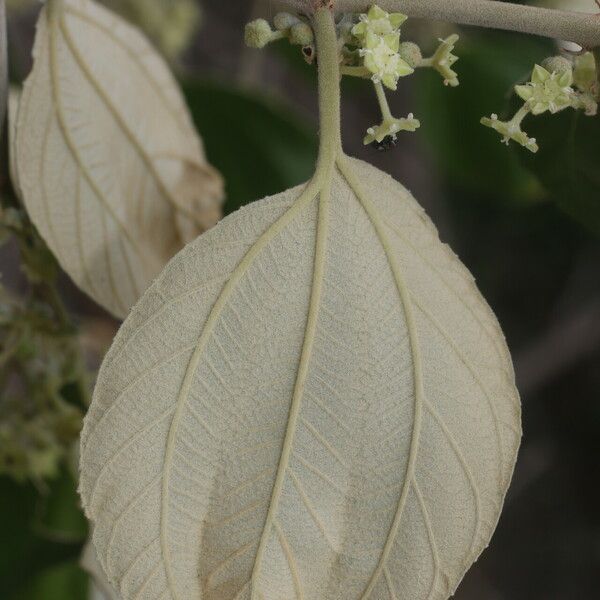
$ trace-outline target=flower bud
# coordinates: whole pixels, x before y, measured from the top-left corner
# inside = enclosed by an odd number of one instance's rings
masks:
[[[573,67],[572,63],[568,58],[561,56],[553,56],[555,57],[550,57],[544,60],[541,64],[547,71],[551,73],[555,73],[561,75],[566,72],[572,71]]]
[[[307,46],[311,44],[314,40],[314,36],[312,28],[307,24],[303,22],[300,22],[295,25],[291,27],[289,34],[290,43],[297,45],[303,46]]]
[[[553,114],[572,105],[573,97],[573,90],[571,86],[573,79],[572,69],[565,70],[560,73],[556,71],[552,72],[539,65],[535,65],[532,74],[531,81],[524,85],[515,85],[515,91],[520,98],[524,100],[534,115],[538,115],[549,110]]]
[[[257,19],[246,24],[245,33],[245,41],[247,46],[260,49],[264,47],[272,41],[273,37],[273,32],[268,22],[263,19]]]
[[[444,85],[455,87],[459,85],[458,75],[451,67],[458,61],[458,57],[453,53],[455,46],[459,39],[458,34],[453,34],[445,39],[442,39],[440,45],[432,57],[431,66],[440,73],[444,80]]]
[[[295,25],[301,22],[299,18],[292,14],[286,12],[283,12],[276,14],[273,21],[275,29],[282,31],[286,31],[290,29]]]
[[[413,68],[416,68],[421,62],[423,57],[422,56],[421,50],[417,44],[412,42],[404,42],[400,44],[399,51],[401,58]]]

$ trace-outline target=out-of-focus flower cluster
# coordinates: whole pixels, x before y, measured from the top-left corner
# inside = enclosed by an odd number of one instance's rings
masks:
[[[161,50],[167,57],[174,58],[187,47],[192,37],[199,27],[201,16],[200,6],[197,0],[103,0],[103,3],[143,29],[155,42]]]
[[[167,57],[174,58],[186,48],[199,25],[201,16],[201,10],[197,0],[99,0],[100,2],[143,29]],[[40,0],[7,0],[7,8],[11,11],[23,10],[40,4]]]
[[[291,44],[301,46],[305,48],[312,47],[314,40],[314,35],[311,27],[308,23],[297,16],[286,12],[282,12],[277,14],[274,19],[274,30],[267,20],[263,19],[257,19],[248,23],[245,29],[245,42],[249,47],[260,49],[273,42],[282,39],[287,38]]]
[[[29,283],[29,289],[26,296],[17,298],[0,284],[0,474],[8,475],[19,481],[30,480],[38,484],[58,474],[60,467],[70,459],[79,435],[88,392],[75,330],[68,319],[56,292],[57,267],[54,259],[37,234],[23,211],[16,208],[3,208],[0,212],[0,233],[2,243],[10,239],[18,245],[21,255],[22,267]]]

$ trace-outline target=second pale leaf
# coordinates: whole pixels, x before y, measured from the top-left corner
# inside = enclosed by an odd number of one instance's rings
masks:
[[[36,38],[33,69],[24,87],[18,113],[16,131],[16,163],[23,200],[32,219],[65,270],[80,287],[116,316],[124,316],[174,253],[219,220],[223,193],[221,177],[207,162],[201,142],[194,129],[177,85],[163,60],[137,29],[90,0],[50,0],[40,13]]]

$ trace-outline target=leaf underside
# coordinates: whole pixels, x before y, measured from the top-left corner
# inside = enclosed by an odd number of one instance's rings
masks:
[[[208,164],[177,85],[166,65],[138,30],[90,0],[66,0],[53,6],[57,14],[51,17],[46,6],[40,14],[34,50],[34,67],[25,84],[18,111],[15,150],[20,192],[32,219],[61,264],[79,286],[113,314],[123,317],[174,253],[218,220],[222,195],[221,176]]]
[[[477,291],[470,274],[437,236],[437,232],[415,200],[401,185],[366,163],[343,158],[329,186],[296,188],[241,209],[183,250],[155,282],[126,321],[104,363],[82,437],[81,491],[87,513],[95,525],[94,540],[103,568],[124,599],[149,598],[220,600],[325,599],[422,600],[447,598],[491,538],[511,475],[520,438],[520,409],[510,358],[496,319]]]

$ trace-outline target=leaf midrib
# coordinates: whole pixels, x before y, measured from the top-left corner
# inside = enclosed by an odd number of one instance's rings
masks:
[[[49,16],[50,21],[47,25],[47,30],[49,50],[50,81],[52,96],[54,101],[57,120],[65,142],[77,166],[82,173],[96,196],[124,235],[136,250],[144,265],[143,254],[127,230],[121,222],[83,164],[79,153],[68,129],[63,112],[59,89],[57,72],[56,25],[53,21],[54,16]],[[109,245],[105,242],[104,247],[108,271],[108,278],[114,298],[124,313],[128,309],[117,289],[112,263],[108,249]],[[106,241],[106,224],[103,217],[103,234]],[[129,258],[126,253],[124,257],[126,263],[129,263]]]
[[[202,357],[228,299],[242,278],[268,243],[296,218],[296,217],[308,204],[314,200],[321,187],[320,177],[310,181],[298,199],[273,223],[266,230],[251,247],[237,266],[224,286],[215,303],[207,320],[195,350],[185,372],[177,399],[174,415],[168,434],[163,471],[163,480],[162,484],[160,537],[163,561],[165,566],[167,584],[173,596],[174,600],[178,600],[171,565],[170,551],[168,546],[169,482],[171,469],[179,425],[190,394],[191,386]]]
[[[196,215],[191,211],[177,202],[173,195],[166,187],[153,162],[139,141],[135,136],[97,79],[86,64],[71,35],[63,15],[60,15],[60,29],[73,57],[79,66],[82,72],[101,100],[143,163],[155,182],[160,192],[159,196],[172,208],[196,222]]]
[[[423,380],[423,371],[421,363],[421,357],[415,321],[413,313],[409,291],[401,275],[399,267],[391,251],[389,242],[384,230],[383,223],[378,216],[376,208],[365,192],[352,171],[348,157],[344,155],[337,160],[338,168],[370,220],[381,245],[391,270],[401,300],[406,321],[413,364],[414,401],[413,427],[404,482],[398,503],[398,507],[385,543],[381,556],[369,582],[361,598],[367,600],[382,576],[399,529],[414,475],[420,440],[424,395]]]

